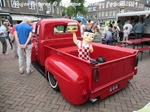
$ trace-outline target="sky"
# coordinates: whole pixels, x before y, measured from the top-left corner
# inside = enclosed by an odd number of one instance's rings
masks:
[[[87,4],[88,3],[89,4],[97,2],[103,1],[105,0],[85,0]],[[66,6],[67,5],[70,3],[70,0],[62,0],[62,5]]]

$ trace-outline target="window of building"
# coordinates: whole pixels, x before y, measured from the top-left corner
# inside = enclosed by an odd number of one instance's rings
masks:
[[[5,0],[0,0],[0,7],[5,7]]]
[[[14,8],[19,8],[19,0],[11,0],[11,6]]]
[[[89,7],[88,10],[88,12],[91,12],[92,11],[92,7]]]
[[[105,6],[105,3],[102,3],[102,7],[104,10]]]
[[[100,2],[99,7],[100,10],[102,8],[102,4]]]
[[[105,15],[106,16],[108,16],[108,12],[106,10]]]
[[[112,11],[109,11],[109,15],[111,18],[112,14]]]
[[[113,3],[111,1],[109,4],[110,7],[113,7]]]
[[[102,12],[102,17],[104,17],[104,12]]]
[[[100,18],[101,16],[101,12],[100,11],[98,15],[99,15]]]
[[[116,15],[116,11],[113,11],[113,16],[115,16]]]
[[[29,9],[34,10],[35,10],[35,1],[29,0],[28,1],[28,5],[29,3],[28,7]]]
[[[93,11],[96,11],[96,7],[93,7]]]
[[[110,7],[109,6],[109,2],[106,3],[106,8]]]
[[[38,7],[39,11],[43,11],[43,5],[40,1],[38,4]]]
[[[57,14],[59,14],[59,7],[57,7]]]
[[[47,5],[47,11],[50,11],[51,13],[51,5]]]

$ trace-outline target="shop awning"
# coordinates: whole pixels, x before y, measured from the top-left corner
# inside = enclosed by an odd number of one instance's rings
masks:
[[[9,15],[9,13],[5,12],[0,12],[0,15],[5,16]]]
[[[23,17],[30,17],[28,18],[32,21],[34,21],[38,20],[38,18],[34,16],[21,15],[11,15],[11,16],[13,20],[14,21],[18,21],[16,20],[21,21],[25,18]]]

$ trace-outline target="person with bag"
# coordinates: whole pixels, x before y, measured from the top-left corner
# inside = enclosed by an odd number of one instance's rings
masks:
[[[0,40],[2,44],[2,53],[4,54],[8,54],[7,51],[7,43],[6,39],[7,35],[7,29],[9,25],[9,23],[5,21],[4,21],[2,26],[0,26]]]
[[[6,19],[5,22],[8,22],[7,33],[6,39],[8,39],[8,41],[11,47],[12,50],[13,48],[13,44],[12,46],[11,40],[9,36],[9,35],[11,28],[12,28],[10,23],[9,20]]]

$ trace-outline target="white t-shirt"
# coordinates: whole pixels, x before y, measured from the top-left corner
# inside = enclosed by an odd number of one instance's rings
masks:
[[[127,36],[131,33],[127,30],[124,30],[123,32],[125,37],[129,37]]]
[[[108,31],[109,27],[107,26],[105,26],[104,29],[103,34],[104,34]]]
[[[80,27],[81,34],[85,33],[84,32],[83,28],[84,29],[85,29],[85,25],[83,23]]]
[[[131,24],[128,23],[124,25],[123,29],[126,29],[124,28],[128,27],[129,35],[132,29],[133,28]]]

